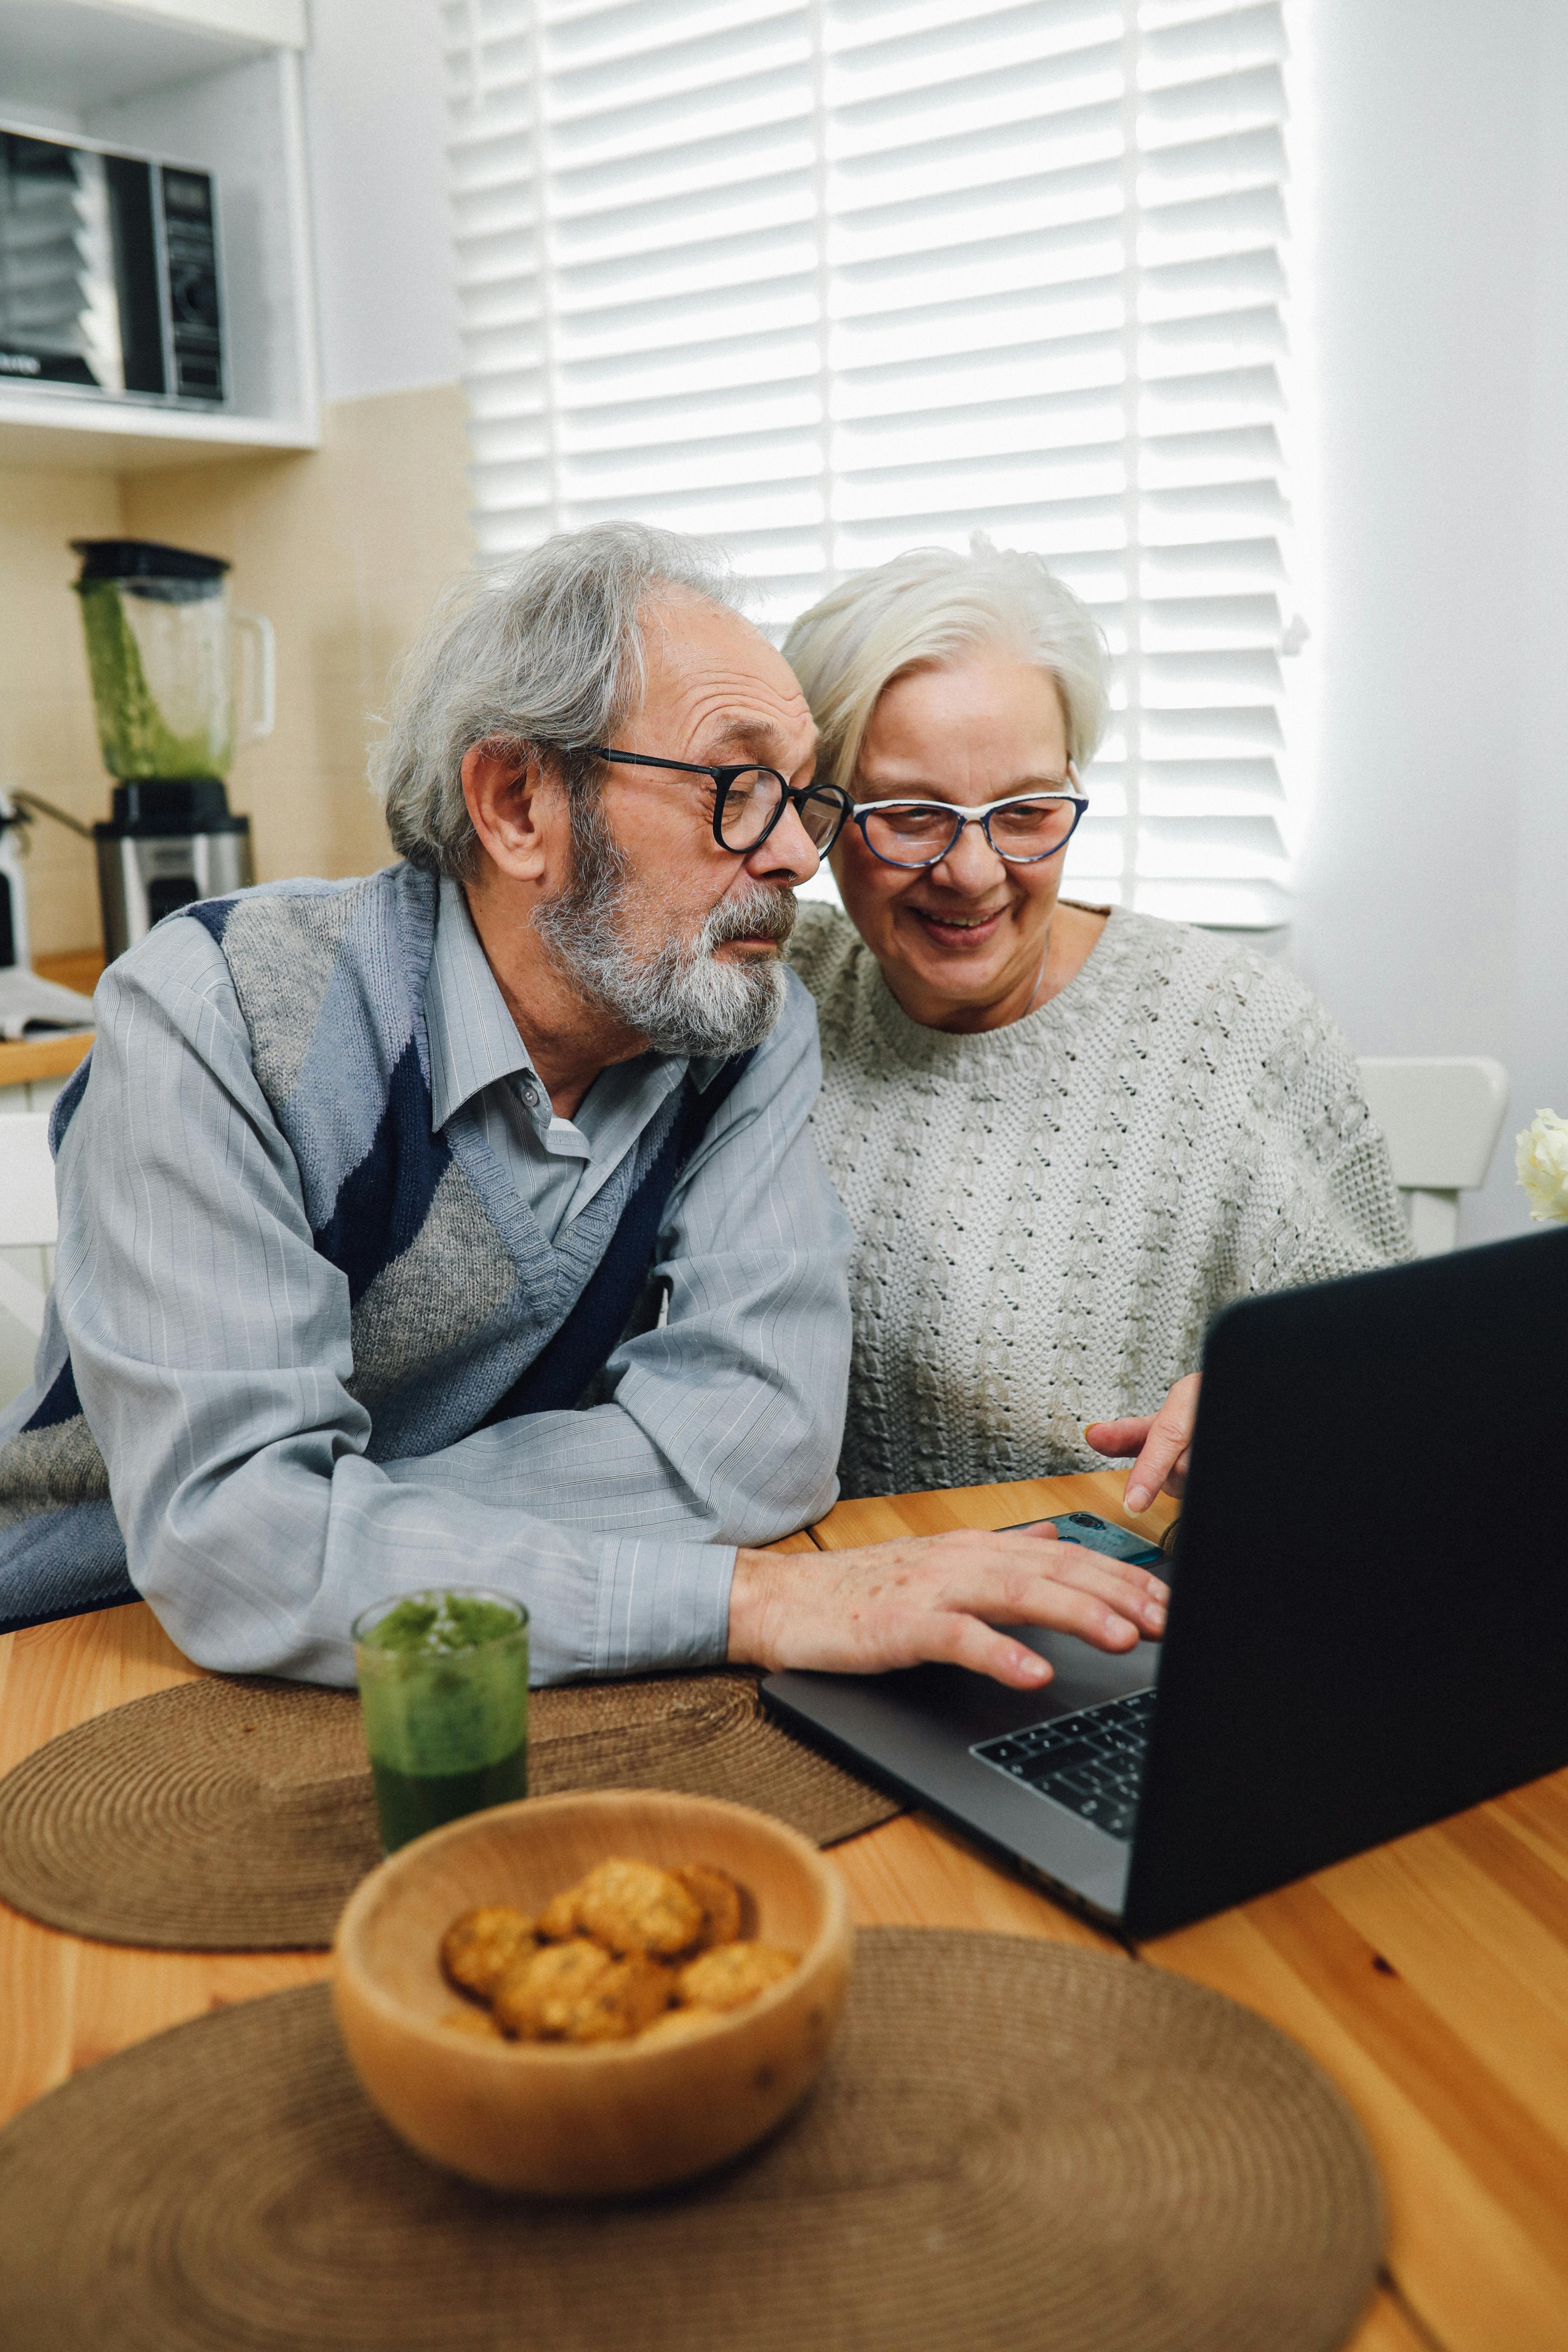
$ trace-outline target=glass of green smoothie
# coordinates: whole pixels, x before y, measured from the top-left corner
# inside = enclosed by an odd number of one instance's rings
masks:
[[[503,1594],[477,1588],[445,1588],[395,1596],[363,1612],[352,1627],[357,1674],[384,1847],[387,1853],[447,1821],[527,1794],[528,1615],[520,1602]]]

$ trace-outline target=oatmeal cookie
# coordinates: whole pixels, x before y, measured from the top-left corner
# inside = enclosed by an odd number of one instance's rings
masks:
[[[696,2005],[717,2011],[727,2011],[741,2007],[791,1974],[797,1965],[797,1955],[757,1942],[733,1942],[705,1952],[681,1969],[678,1978],[679,1997],[683,2005]]]
[[[520,1959],[530,1956],[536,1948],[534,1922],[512,1905],[492,1905],[473,1909],[453,1921],[441,1940],[440,1963],[449,1982],[474,2000],[485,2001],[490,1998],[500,1979]]]

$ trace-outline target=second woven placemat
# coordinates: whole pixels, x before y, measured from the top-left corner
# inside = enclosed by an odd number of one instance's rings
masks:
[[[207,1677],[111,1710],[49,1741],[0,1781],[0,1897],[44,1923],[100,1940],[193,1950],[325,1947],[349,1891],[380,1857],[359,1706],[354,1694],[258,1679]],[[533,1793],[632,1786],[725,1797],[775,1815],[824,1845],[893,1817],[900,1804],[796,1741],[763,1714],[755,1674],[725,1671],[538,1691],[530,1699],[530,1786]]]
[[[695,2188],[606,2208],[531,2206],[492,2197],[433,2170],[399,2143],[365,2102],[347,2065],[323,1986],[237,2005],[88,2068],[0,2132],[0,2327],[26,2352],[1328,2352],[1343,2342],[1372,2292],[1383,2239],[1380,2189],[1364,2138],[1342,2100],[1309,2058],[1263,2021],[1202,1988],[1126,1958],[1016,1937],[888,1928],[861,1935],[846,2018],[816,2091],[763,2148]]]

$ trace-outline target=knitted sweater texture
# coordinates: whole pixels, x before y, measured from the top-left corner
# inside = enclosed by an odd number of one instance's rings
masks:
[[[847,1497],[1103,1468],[1081,1435],[1086,1421],[1154,1411],[1174,1379],[1197,1368],[1207,1318],[1236,1297],[1372,1269],[1413,1255],[1383,1139],[1368,1114],[1349,1046],[1310,993],[1280,965],[1207,933],[1117,909],[1079,971],[1060,993],[1020,1023],[973,1035],[931,1030],[904,1014],[847,918],[824,906],[805,906],[788,955],[817,1001],[825,1077],[813,1130],[858,1238],[850,1272],[855,1342],[840,1479]]]

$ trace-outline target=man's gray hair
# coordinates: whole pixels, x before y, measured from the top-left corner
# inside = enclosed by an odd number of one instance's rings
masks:
[[[532,754],[552,759],[570,793],[579,799],[592,792],[595,765],[561,756],[588,744],[608,742],[645,691],[646,650],[640,615],[647,603],[671,590],[733,609],[740,600],[721,551],[709,543],[641,524],[615,520],[552,537],[524,555],[448,589],[400,671],[385,738],[373,756],[372,772],[395,848],[414,865],[461,880],[473,873],[479,845],[462,793],[461,766],[467,751],[481,742],[522,763]]]
[[[809,703],[820,734],[816,775],[852,793],[861,745],[879,695],[894,678],[917,668],[946,667],[975,649],[1002,648],[1050,675],[1062,700],[1068,756],[1080,768],[1089,762],[1103,731],[1108,709],[1105,643],[1090,612],[1037,554],[997,548],[984,533],[975,532],[967,555],[942,548],[917,549],[843,581],[795,623],[782,648]]]

